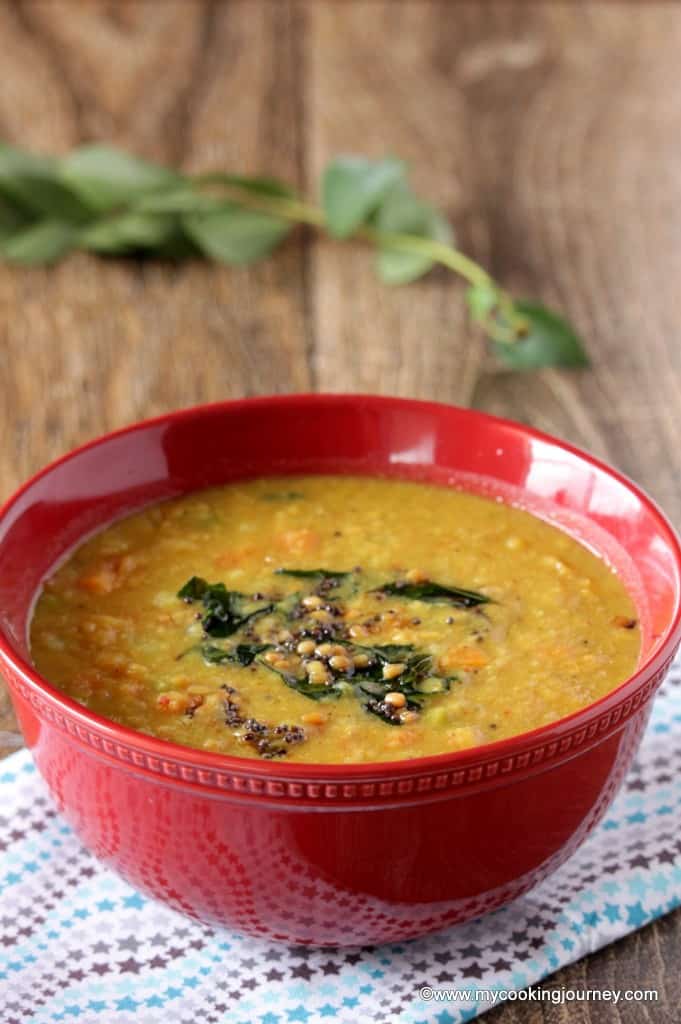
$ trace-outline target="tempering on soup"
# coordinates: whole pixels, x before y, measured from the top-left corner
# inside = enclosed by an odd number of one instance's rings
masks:
[[[606,564],[566,534],[522,510],[450,488],[395,480],[341,476],[258,479],[196,493],[152,507],[117,523],[85,542],[45,584],[31,626],[32,656],[45,678],[91,710],[139,731],[200,749],[254,758],[314,762],[368,762],[417,757],[479,745],[539,727],[591,703],[623,681],[636,668],[640,639],[634,606],[621,581]]]

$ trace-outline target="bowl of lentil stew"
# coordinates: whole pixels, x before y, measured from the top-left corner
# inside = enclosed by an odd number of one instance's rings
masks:
[[[655,505],[625,478],[577,450],[521,425],[438,404],[366,396],[285,396],[199,407],[142,423],[87,445],[44,470],[9,501],[0,515],[0,660],[27,743],[63,814],[88,847],[141,889],[189,915],[276,940],[320,945],[371,943],[413,937],[501,906],[555,869],[594,827],[615,793],[640,741],[652,699],[679,641],[680,558],[677,537]],[[177,591],[154,587],[154,613],[193,637],[172,678],[153,694],[152,716],[117,720],[106,704],[53,684],[60,661],[98,621],[84,687],[104,674],[129,681],[128,668],[137,665],[131,693],[146,694],[157,666],[145,663],[144,642],[106,670],[97,661],[125,601],[116,574],[152,571],[126,561],[125,530],[140,530],[136,550],[152,547],[164,530],[153,516],[210,518],[227,502],[231,522],[277,524],[290,536],[268,563],[255,551],[234,562],[233,551],[254,547],[249,532],[229,539],[224,552],[187,548]],[[611,647],[559,652],[578,681],[561,704],[565,678],[560,674],[551,622],[557,614],[565,627],[572,610],[558,608],[565,565],[584,582],[597,561],[611,567],[596,579],[600,601],[582,595],[593,632],[583,639]],[[546,644],[522,652],[520,672],[510,662],[496,672],[483,661],[510,621],[509,580],[524,590],[535,580],[534,600],[527,602],[545,624]],[[329,507],[351,509],[361,564],[353,564],[337,523],[307,551],[310,507],[319,521],[329,522]],[[534,718],[514,717],[543,661],[552,656],[562,683],[544,702],[533,696]],[[502,572],[494,579],[478,574],[480,538],[498,538],[500,506],[514,522],[504,523]],[[544,552],[547,581],[522,576],[538,532],[557,547]],[[44,607],[44,628],[36,641],[46,579],[62,580],[65,606]],[[484,714],[484,686],[503,693],[508,720]],[[242,678],[260,682],[262,703],[244,712],[239,697]],[[73,566],[84,586],[69,584],[69,560],[90,550],[100,561]],[[70,636],[64,618],[92,600]],[[225,742],[209,710],[217,689]],[[320,736],[337,729],[333,756],[325,755]],[[276,681],[286,700],[286,714],[273,714]],[[114,546],[102,563],[98,537]],[[200,521],[197,537],[209,538],[211,525]],[[399,531],[411,523],[411,551]]]

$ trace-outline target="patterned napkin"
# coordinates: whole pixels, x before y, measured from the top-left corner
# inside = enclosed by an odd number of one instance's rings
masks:
[[[0,763],[0,1021],[4,1024],[46,1024],[58,1021],[98,1024],[294,1024],[377,1022],[405,1024],[449,1024],[469,1020],[493,1006],[492,998],[508,999],[566,965],[681,905],[681,660],[658,697],[640,755],[612,809],[593,835],[557,873],[509,906],[477,920],[421,940],[380,947],[336,951],[289,948],[195,924],[137,893],[88,854],[57,814],[26,750]],[[646,988],[644,978],[631,978],[632,987]]]

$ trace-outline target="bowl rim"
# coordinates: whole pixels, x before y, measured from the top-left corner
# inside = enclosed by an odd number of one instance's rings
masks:
[[[251,408],[258,405],[266,407],[362,404],[377,408],[419,409],[438,415],[444,410],[454,411],[526,438],[543,442],[574,456],[619,482],[639,499],[667,539],[672,553],[678,582],[674,610],[655,650],[618,686],[590,704],[552,722],[518,734],[462,750],[399,760],[345,763],[260,761],[256,759],[205,751],[139,732],[90,711],[45,680],[31,663],[15,652],[4,630],[0,626],[0,664],[5,663],[17,685],[31,703],[42,708],[53,721],[106,754],[159,775],[157,764],[190,769],[179,774],[187,781],[225,788],[225,780],[253,779],[255,793],[263,791],[256,781],[273,783],[276,792],[277,783],[307,783],[320,779],[332,785],[384,779],[448,775],[460,782],[478,783],[483,775],[493,781],[499,770],[508,774],[527,769],[530,760],[535,770],[543,770],[588,748],[624,726],[630,715],[638,710],[662,680],[681,640],[681,540],[667,516],[650,496],[629,477],[579,447],[517,421],[449,403],[365,393],[302,393],[265,395],[193,405],[147,418],[95,437],[51,461],[25,481],[0,507],[0,525],[33,486],[65,463],[121,437],[200,416]],[[176,772],[162,769],[160,773],[174,779]]]

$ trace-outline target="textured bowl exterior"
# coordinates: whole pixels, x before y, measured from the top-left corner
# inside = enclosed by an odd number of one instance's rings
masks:
[[[520,425],[444,405],[366,396],[291,396],[227,403],[171,414],[95,441],[42,471],[9,501],[0,514],[0,661],[27,744],[59,807],[90,850],[142,890],[201,920],[282,941],[321,945],[360,945],[414,937],[481,914],[518,896],[559,866],[579,845],[610,804],[635,754],[657,689],[678,646],[681,555],[675,533],[653,503],[632,484],[583,453]],[[33,600],[46,573],[84,536],[119,516],[163,498],[249,476],[300,472],[345,472],[393,475],[450,484],[512,501],[558,524],[602,554],[620,571],[636,600],[643,628],[643,651],[638,671],[613,693],[571,716],[518,737],[466,751],[392,763],[339,765],[278,764],[205,753],[136,733],[96,716],[51,687],[31,666],[25,637]]]

